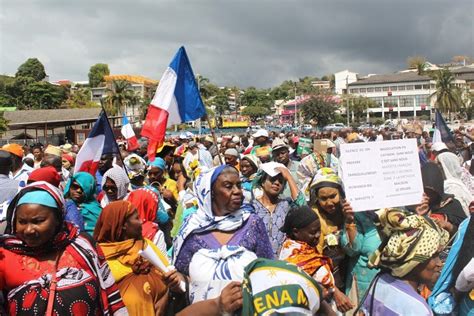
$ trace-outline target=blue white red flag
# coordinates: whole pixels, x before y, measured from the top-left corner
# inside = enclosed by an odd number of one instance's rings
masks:
[[[148,108],[147,116],[141,134],[149,139],[148,152],[148,160],[153,161],[157,150],[163,143],[165,138],[166,128],[173,125],[195,120],[202,117],[206,114],[206,110],[201,98],[197,84],[188,58],[184,47],[181,47],[162,76],[152,101]]]
[[[435,118],[435,128],[433,136],[433,143],[438,142],[450,143],[450,142],[454,143],[454,139],[452,134],[449,128],[443,118],[440,112],[436,109]]]
[[[101,156],[105,154],[113,153],[118,154],[118,147],[111,127],[104,111],[102,111],[77,155],[74,173],[82,171],[88,172],[95,176]]]
[[[138,141],[134,131],[127,117],[124,112],[123,116],[122,121],[121,135],[127,140],[127,151],[131,152],[135,150],[139,147]]]

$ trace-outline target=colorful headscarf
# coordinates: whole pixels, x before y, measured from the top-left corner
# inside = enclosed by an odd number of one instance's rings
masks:
[[[217,197],[212,197],[212,185],[223,171],[229,168],[236,170],[234,167],[225,165],[205,170],[199,175],[194,184],[194,191],[198,200],[198,211],[187,217],[174,241],[174,259],[175,261],[186,238],[192,233],[196,233],[213,230],[228,231],[232,231],[242,226],[251,214],[252,207],[248,205],[242,205],[241,209],[231,214],[223,216],[214,216],[212,209],[212,199]]]
[[[143,237],[151,240],[155,237],[156,233],[159,229],[159,225],[155,223],[157,217],[157,213],[159,206],[159,199],[157,194],[153,190],[146,188],[141,188],[131,192],[128,196],[126,200],[136,207],[140,218],[142,222],[142,233]]]
[[[165,170],[166,168],[166,163],[163,158],[157,157],[156,156],[155,160],[154,160],[150,162],[149,160],[148,165],[150,167],[156,167],[162,170]]]
[[[146,162],[143,158],[136,154],[129,154],[124,160],[124,165],[126,166],[130,180],[138,176],[145,176]]]
[[[121,167],[114,166],[104,173],[102,180],[101,187],[103,188],[108,178],[114,181],[117,187],[117,200],[122,200],[127,194],[130,181],[125,171]],[[111,202],[105,194],[101,202],[102,207],[104,207]]]
[[[438,226],[434,222],[427,218],[399,209],[383,209],[377,212],[382,235],[385,237],[380,247],[370,256],[368,266],[371,267],[383,267],[389,269],[393,277],[402,277],[406,275],[411,271],[419,264],[428,260],[443,247],[447,244],[449,237],[448,232]]]
[[[244,159],[251,163],[256,170],[258,170],[261,163],[259,158],[256,155],[252,154],[248,154],[243,157],[242,158],[243,161]]]
[[[121,201],[114,201],[108,204],[102,211],[97,222],[94,232],[93,236],[96,241],[100,243],[104,243],[117,242],[123,241],[123,227],[129,216],[137,209],[128,201],[119,200]]]
[[[326,187],[329,187],[338,189],[343,199],[345,196],[342,181],[339,176],[335,173],[333,169],[324,167],[318,170],[317,174],[313,178],[309,187],[310,189],[310,200],[315,202],[319,189]]]
[[[9,206],[7,212],[7,226],[4,235],[0,241],[0,246],[13,252],[25,255],[37,255],[53,250],[62,250],[74,240],[79,234],[77,227],[64,221],[65,212],[64,205],[64,200],[59,189],[44,181],[37,181],[25,187],[14,197]],[[19,202],[24,198],[21,204],[32,203],[33,200],[37,204],[48,206],[55,212],[55,216],[58,220],[60,225],[56,234],[50,242],[46,245],[42,245],[34,248],[30,247],[20,239],[15,236],[16,231],[16,212]],[[51,196],[46,199],[41,198],[45,192]],[[51,197],[58,207],[52,208]],[[39,191],[42,193],[34,193]]]
[[[65,188],[64,193],[66,197],[69,193],[71,184],[75,182],[81,187],[84,194],[83,201],[79,204],[80,212],[84,220],[85,226],[85,231],[92,235],[98,218],[102,210],[102,208],[97,201],[95,196],[97,187],[95,179],[92,175],[87,172],[78,172],[71,177],[68,181]]]
[[[307,274],[302,271],[296,266],[286,262],[259,258],[255,260],[246,267],[243,284],[243,302],[242,315],[279,315],[283,314],[302,315],[314,315],[319,310],[322,298],[322,292],[317,282]]]

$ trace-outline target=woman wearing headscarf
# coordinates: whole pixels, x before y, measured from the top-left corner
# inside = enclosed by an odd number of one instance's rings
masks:
[[[22,189],[12,201],[8,208],[6,233],[0,239],[0,289],[7,293],[8,315],[128,315],[124,306],[116,285],[101,251],[95,247],[88,238],[79,234],[78,228],[64,220],[65,213],[63,195],[58,189],[45,182],[36,182]]]
[[[292,206],[300,206],[306,203],[304,196],[298,189],[297,185],[290,172],[284,165],[273,162],[260,165],[260,169],[254,180],[254,188],[253,193],[255,198],[252,203],[256,213],[263,221],[272,245],[274,256],[277,257],[279,253],[286,235],[279,229],[283,226],[287,214]],[[291,198],[282,198],[281,195],[287,182],[291,191]]]
[[[166,256],[149,240],[142,237],[142,225],[136,208],[129,201],[114,201],[107,205],[103,210],[98,220],[94,233],[94,238],[100,245],[118,287],[124,303],[131,315],[157,315],[165,305],[167,289],[162,279],[162,275],[159,270],[146,261],[139,255],[139,251],[151,247],[162,262],[167,266],[169,265]]]
[[[351,300],[344,294],[346,287],[345,281],[347,270],[347,260],[344,248],[342,237],[344,231],[350,232],[352,236],[358,231],[354,219],[354,215],[350,204],[344,200],[345,196],[341,179],[334,172],[332,168],[321,168],[312,179],[310,185],[310,205],[320,218],[321,222],[321,237],[317,246],[319,253],[323,254],[331,259],[333,263],[333,274],[335,282],[334,300],[337,308],[340,312],[347,312],[356,306],[356,302]]]
[[[95,178],[90,174],[86,172],[78,172],[71,177],[68,181],[65,188],[64,195],[66,199],[66,219],[76,224],[84,231],[92,236],[96,223],[102,209],[95,196],[96,190],[96,185]],[[72,214],[76,214],[76,212],[79,212],[81,218],[76,218],[72,217]]]
[[[246,202],[250,202],[253,196],[252,191],[252,183],[256,175],[260,165],[260,161],[258,157],[252,154],[248,154],[243,157],[240,162],[240,167],[242,187],[244,196]]]
[[[190,282],[189,291],[189,298],[192,303],[215,298],[220,295],[222,289],[232,281],[242,281],[244,267],[257,257],[272,258],[273,252],[262,220],[253,213],[250,205],[242,204],[243,198],[240,183],[239,173],[234,167],[223,165],[202,172],[194,183],[194,190],[198,199],[198,210],[187,218],[174,241],[174,263],[179,272],[189,277]],[[205,271],[201,268],[206,265]]]
[[[438,155],[436,159],[441,166],[445,177],[444,184],[444,191],[448,194],[452,194],[461,204],[467,217],[469,214],[469,206],[474,199],[469,189],[472,185],[472,177],[467,170],[462,167],[457,156],[453,153],[449,152],[445,152]],[[468,173],[467,178],[463,171],[463,170]]]
[[[128,193],[128,189],[130,181],[125,171],[121,167],[115,166],[105,172],[102,178],[102,182],[101,186],[104,193],[100,201],[101,206],[104,207],[113,201],[120,200],[124,199]]]
[[[136,208],[140,219],[142,223],[142,237],[152,241],[163,253],[167,254],[167,249],[164,235],[156,221],[157,221],[157,216],[160,206],[160,202],[157,193],[150,188],[140,188],[130,193],[126,199],[128,201]]]
[[[428,303],[435,313],[441,315],[450,315],[457,312],[460,315],[467,315],[469,310],[474,311],[474,285],[472,281],[465,284],[472,285],[460,291],[459,299],[457,301],[453,294],[457,279],[462,275],[462,271],[469,263],[473,259],[474,253],[474,244],[471,237],[474,236],[474,217],[471,216],[462,222],[454,239],[440,275],[428,299]]]
[[[425,285],[431,287],[436,281],[440,274],[442,263],[439,257],[439,253],[448,242],[449,234],[430,219],[398,209],[384,209],[377,212],[381,233],[383,237],[383,241],[378,250],[369,258],[369,266],[379,267],[382,271],[373,281],[367,292],[360,309],[366,315],[433,315],[431,310],[425,300],[418,292],[420,286]]]
[[[424,192],[424,196],[422,212],[418,211],[418,215],[428,215],[435,219],[439,225],[445,229],[452,235],[457,231],[458,227],[466,217],[461,204],[453,195],[445,193],[443,183],[444,181],[442,172],[440,168],[436,163],[428,162],[421,169]]]

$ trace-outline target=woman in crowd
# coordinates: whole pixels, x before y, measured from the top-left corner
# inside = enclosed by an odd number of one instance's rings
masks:
[[[380,226],[384,241],[376,252],[370,256],[369,266],[381,268],[382,273],[376,276],[368,290],[361,306],[361,311],[366,315],[432,315],[432,312],[425,300],[418,292],[422,285],[433,286],[440,274],[442,263],[439,257],[440,250],[448,243],[449,234],[428,218],[397,209],[384,209],[378,212]]]
[[[168,265],[166,257],[151,241],[143,237],[141,220],[136,208],[129,201],[114,201],[107,205],[101,213],[94,232],[94,238],[101,247],[119,289],[125,305],[131,315],[158,315],[164,310],[167,299],[167,288],[163,281],[160,271],[142,258],[138,252],[148,247],[152,248],[163,262]]]
[[[36,169],[31,172],[28,177],[27,184],[30,184],[34,182],[41,181],[45,181],[49,183],[58,188],[60,184],[61,180],[61,176],[53,166],[46,166],[48,167],[44,167]]]
[[[165,161],[161,157],[156,157],[154,161],[147,163],[149,164],[148,171],[148,176],[149,184],[155,187],[160,190],[161,194],[167,203],[172,207],[173,211],[175,211],[177,202],[179,197],[176,181],[167,177],[165,177],[166,165]]]
[[[167,249],[164,235],[159,226],[156,222],[158,213],[160,208],[160,203],[159,198],[156,192],[150,188],[140,188],[130,193],[126,199],[128,201],[137,209],[139,217],[142,223],[142,232],[143,238],[150,240],[164,253],[167,254]]]
[[[341,180],[334,172],[331,168],[321,168],[314,177],[311,182],[310,191],[310,204],[313,209],[318,215],[321,221],[321,230],[322,238],[317,246],[319,253],[323,254],[331,259],[333,263],[333,274],[335,281],[335,286],[334,298],[337,308],[340,312],[347,312],[356,306],[356,302],[352,302],[345,294],[345,281],[347,263],[341,237],[346,226],[353,226],[353,214],[350,205],[344,201],[345,196]]]
[[[121,167],[115,166],[105,172],[102,178],[102,185],[101,183],[102,190],[100,198],[99,196],[101,206],[104,207],[113,201],[120,200],[124,199],[128,193],[128,189],[130,181],[127,175]]]
[[[86,172],[78,172],[71,177],[67,183],[65,188],[64,195],[66,199],[66,220],[68,220],[79,226],[83,230],[92,236],[96,223],[102,209],[95,196],[96,190],[96,185],[95,178],[90,174]],[[72,214],[77,214],[77,211],[80,215],[79,219],[72,217]]]
[[[0,289],[7,293],[8,315],[126,315],[127,313],[113,278],[100,250],[95,247],[88,238],[82,236],[74,225],[64,220],[65,213],[63,196],[58,189],[45,182],[36,182],[22,189],[13,200],[8,208],[7,217],[8,224],[5,235],[0,238]]]
[[[257,215],[253,214],[250,205],[242,205],[243,198],[240,183],[239,172],[233,167],[224,165],[202,172],[193,185],[198,198],[198,210],[187,218],[174,242],[174,263],[179,272],[189,277],[190,282],[189,291],[189,298],[192,303],[216,298],[220,294],[222,289],[232,281],[242,281],[244,268],[249,262],[258,257],[265,258],[273,258],[273,252],[263,223]],[[203,266],[208,267],[203,270]]]
[[[471,237],[474,236],[474,217],[471,216],[462,222],[459,226],[458,232],[452,244],[440,275],[428,299],[429,305],[436,314],[445,315],[456,312],[460,315],[467,315],[469,310],[474,311],[474,291],[472,291],[474,285],[472,278],[472,266],[471,269],[471,280],[464,283],[469,286],[458,291],[462,293],[456,293],[458,290],[455,286],[459,277],[462,277],[462,270],[468,266],[474,255],[474,244]],[[456,297],[452,296],[454,292]]]
[[[424,189],[424,198],[422,204],[423,207],[416,208],[419,215],[428,215],[435,219],[440,226],[448,231],[452,235],[457,231],[458,227],[466,217],[461,204],[452,194],[445,194],[443,182],[444,181],[442,172],[440,168],[436,163],[428,162],[423,166],[421,170]]]
[[[444,174],[444,191],[448,194],[452,194],[461,204],[467,217],[469,214],[469,206],[474,200],[470,190],[473,185],[472,182],[472,177],[468,171],[460,165],[459,158],[454,153],[448,152],[443,152],[438,155],[436,159],[441,166]]]
[[[292,206],[300,206],[306,203],[304,196],[298,189],[295,181],[287,168],[280,164],[275,169],[275,163],[269,163],[260,165],[260,171],[254,180],[255,184],[253,205],[256,213],[263,221],[272,245],[274,256],[277,258],[286,235],[280,229],[283,225],[287,214]],[[283,199],[280,196],[288,182],[291,192],[291,198]],[[275,176],[270,176],[271,173]]]
[[[241,160],[240,165],[240,170],[242,177],[241,176],[242,185],[242,189],[246,191],[251,191],[252,189],[252,182],[255,177],[260,165],[260,161],[258,157],[254,155],[250,154],[244,156]]]
[[[371,282],[378,272],[378,269],[372,268],[368,268],[368,261],[369,257],[379,246],[381,241],[374,222],[376,215],[374,211],[359,212],[353,213],[349,211],[344,211],[345,217],[345,223],[341,237],[341,244],[346,255],[349,257],[345,279],[346,295],[350,298],[352,302],[356,303],[360,302],[364,294],[368,288]]]

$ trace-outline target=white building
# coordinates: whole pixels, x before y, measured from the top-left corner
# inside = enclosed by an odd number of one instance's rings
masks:
[[[351,95],[367,97],[375,101],[377,107],[369,109],[369,112],[383,118],[388,117],[396,117],[426,115],[430,115],[435,103],[435,97],[433,94],[436,90],[436,81],[429,76],[423,75],[418,75],[416,71],[411,71],[385,75],[375,75],[359,80],[355,82],[349,83],[348,88]],[[461,88],[466,88],[466,81],[461,79],[456,79],[455,84]]]
[[[357,73],[351,72],[349,70],[346,70],[335,73],[335,93],[339,95],[344,94],[346,94],[347,90],[347,85],[357,81],[358,80]]]

